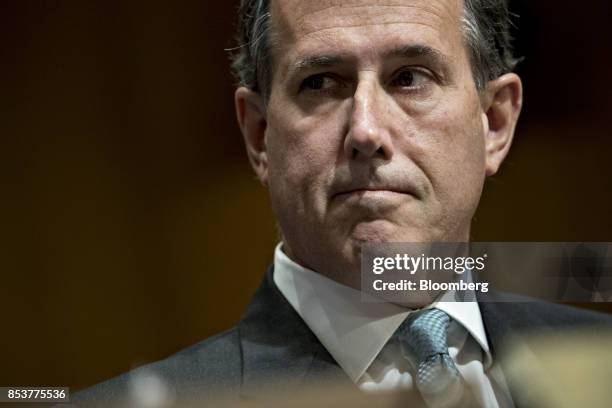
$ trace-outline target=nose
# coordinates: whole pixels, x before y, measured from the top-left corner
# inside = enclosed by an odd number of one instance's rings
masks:
[[[353,104],[349,124],[349,128],[345,139],[344,148],[347,157],[353,160],[379,158],[388,161],[393,155],[393,145],[389,127],[389,116],[385,91],[379,83],[377,78],[373,76],[360,80],[353,97]]]

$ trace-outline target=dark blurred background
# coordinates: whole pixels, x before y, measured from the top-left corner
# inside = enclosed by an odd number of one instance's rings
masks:
[[[145,362],[159,359],[235,324],[271,260],[276,234],[265,190],[255,181],[247,162],[233,112],[233,82],[224,48],[230,48],[236,2],[15,0],[0,2],[0,51],[1,105],[0,138],[1,221],[0,262],[0,385],[53,385],[80,388],[113,376]],[[594,0],[567,7],[555,0],[511,1],[518,29],[516,49],[525,59],[518,69],[525,83],[525,106],[513,149],[500,174],[489,181],[473,227],[475,241],[612,241],[611,200],[612,196],[610,67],[612,47],[609,35],[610,2]],[[586,306],[612,312],[611,303]]]

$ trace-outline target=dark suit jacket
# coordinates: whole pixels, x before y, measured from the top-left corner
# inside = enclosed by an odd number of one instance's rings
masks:
[[[73,402],[82,407],[97,406],[112,407],[121,406],[121,400],[129,395],[130,378],[146,371],[159,376],[178,396],[207,401],[221,393],[238,398],[259,398],[269,389],[261,384],[287,391],[297,390],[308,385],[326,384],[333,380],[348,387],[356,388],[350,380],[284,297],[273,282],[271,267],[239,324],[235,327],[184,350],[163,360],[144,366],[78,393],[73,397]],[[541,302],[526,302],[506,301],[497,295],[486,295],[479,299],[482,316],[493,356],[507,338],[532,330],[558,329],[603,325],[611,328],[612,316]]]

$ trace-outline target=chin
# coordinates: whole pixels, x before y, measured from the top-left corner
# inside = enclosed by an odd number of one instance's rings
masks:
[[[424,230],[414,227],[399,226],[392,222],[385,220],[376,220],[374,221],[362,222],[355,226],[351,233],[351,240],[359,244],[370,243],[403,242],[427,242],[432,238]]]

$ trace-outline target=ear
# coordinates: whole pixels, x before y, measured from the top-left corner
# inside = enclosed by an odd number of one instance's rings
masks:
[[[265,133],[267,125],[265,106],[261,95],[245,87],[240,87],[235,92],[235,107],[239,126],[243,135],[249,160],[257,176],[263,185],[267,186],[268,176],[268,170],[267,149],[265,137]]]
[[[520,78],[515,73],[509,73],[489,82],[485,91],[484,114],[486,161],[486,176],[492,176],[497,172],[501,164],[507,155],[511,145],[516,125],[522,106],[522,84]]]

